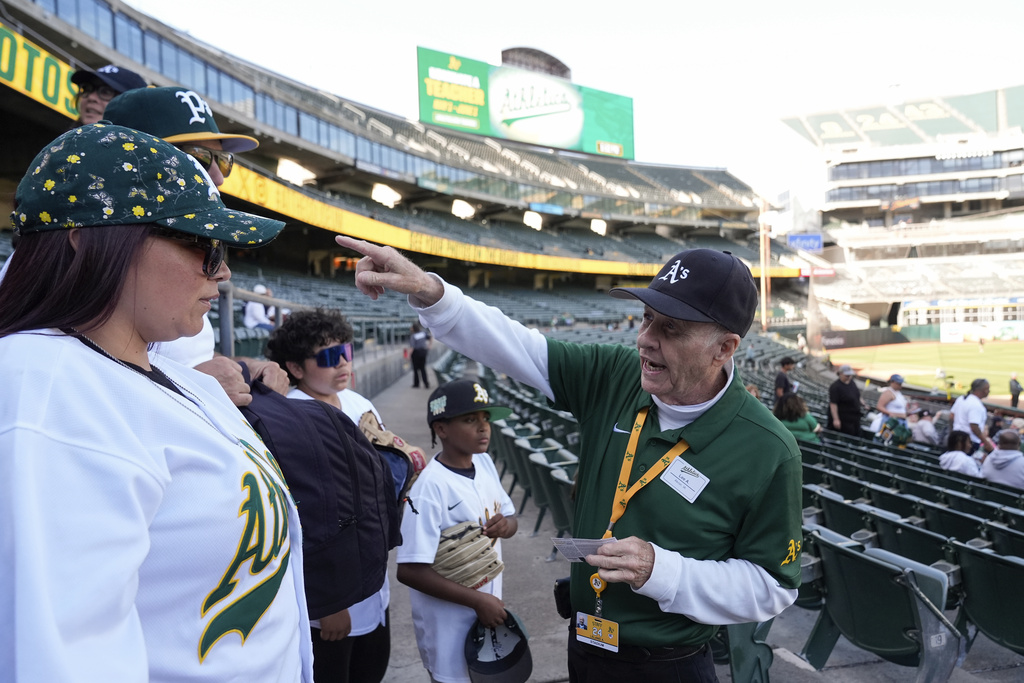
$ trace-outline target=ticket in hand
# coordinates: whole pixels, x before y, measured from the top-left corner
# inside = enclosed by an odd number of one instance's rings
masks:
[[[570,562],[581,562],[588,555],[596,554],[598,548],[602,545],[616,541],[617,539],[613,537],[605,539],[556,538],[552,538],[552,542],[556,549]]]

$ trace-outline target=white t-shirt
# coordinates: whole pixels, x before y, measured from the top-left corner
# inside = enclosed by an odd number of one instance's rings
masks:
[[[199,364],[211,360],[214,356],[215,338],[213,326],[207,315],[203,315],[203,328],[198,334],[192,337],[184,337],[168,342],[159,342],[152,344],[149,350],[151,354],[157,354],[187,367],[193,368]]]
[[[383,586],[378,592],[348,608],[351,621],[350,637],[368,634],[386,623],[386,612],[390,599],[389,577],[385,574]],[[341,402],[342,410],[357,426],[363,414],[368,411],[373,412],[379,422],[384,423],[372,402],[353,390],[345,389],[337,394]],[[312,400],[312,397],[297,388],[292,388],[287,395],[288,398]],[[310,625],[320,629],[319,620],[313,620]]]
[[[155,363],[184,393],[180,395],[64,334],[46,330],[0,338],[0,549],[0,622],[19,636],[0,648],[0,670],[14,680],[81,682],[103,681],[204,682],[251,680],[297,683],[312,681],[312,654],[303,586],[301,532],[296,509],[276,463],[213,378],[166,360]]]
[[[971,429],[970,424],[977,424],[983,433],[987,418],[987,411],[980,398],[973,394],[968,394],[958,398],[954,403],[951,409],[953,416],[953,430],[968,432],[973,443],[980,444],[980,440]]]
[[[250,301],[245,304],[244,309],[243,323],[246,328],[254,328],[260,324],[274,325],[271,317],[275,315],[275,307],[267,307],[260,302]]]
[[[507,517],[515,514],[514,505],[503,487],[489,454],[483,453],[472,456],[475,475],[472,479],[449,469],[434,457],[420,474],[408,494],[412,504],[404,510],[402,526],[403,543],[397,550],[397,563],[433,563],[439,543],[441,531],[460,522],[483,520],[486,512],[492,516],[496,511]],[[422,662],[434,679],[443,683],[470,683],[464,650],[466,635],[476,619],[475,611],[467,607],[439,599],[410,588],[410,602],[417,642]],[[477,589],[501,598],[502,577],[500,573],[496,578]],[[501,558],[501,544],[499,539],[493,547]]]

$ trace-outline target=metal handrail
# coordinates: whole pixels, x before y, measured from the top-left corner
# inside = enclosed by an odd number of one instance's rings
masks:
[[[411,331],[408,319],[396,318],[379,318],[363,316],[345,317],[353,328],[354,362],[367,360],[388,352],[397,346],[402,346],[406,344]],[[229,281],[218,283],[218,289],[220,293],[219,303],[220,353],[230,357],[234,355],[234,299],[245,301],[252,301],[275,307],[275,327],[283,322],[284,311],[314,310],[315,307],[275,297],[260,294],[237,287]]]

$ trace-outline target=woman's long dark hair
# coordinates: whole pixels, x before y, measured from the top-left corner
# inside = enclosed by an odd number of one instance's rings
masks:
[[[73,327],[86,331],[107,321],[112,314],[121,296],[130,269],[149,234],[149,224],[80,228],[77,233],[77,250],[72,246],[67,229],[27,234],[22,237],[10,261],[8,269],[0,285],[0,337],[28,330]]]
[[[804,415],[808,413],[807,407],[803,400],[796,394],[792,392],[788,392],[781,397],[775,407],[774,414],[778,419],[788,421],[796,421]]]

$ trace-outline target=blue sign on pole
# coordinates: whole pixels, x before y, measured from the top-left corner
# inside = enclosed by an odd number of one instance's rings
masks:
[[[807,251],[814,253],[821,253],[823,250],[823,238],[822,234],[815,234],[806,233],[802,234],[791,234],[787,235],[787,244],[790,248]]]

